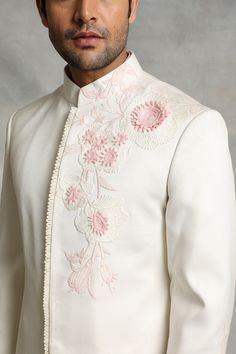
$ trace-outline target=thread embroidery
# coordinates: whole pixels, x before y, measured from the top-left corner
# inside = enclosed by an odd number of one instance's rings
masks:
[[[155,149],[159,145],[164,142],[163,138],[168,140],[169,136],[173,135],[176,128],[169,106],[167,110],[167,103],[162,101],[166,101],[161,97],[158,101],[150,99],[153,96],[149,95],[145,95],[144,97],[136,97],[134,101],[131,105],[127,107],[126,114],[124,114],[120,121],[120,126],[121,132],[127,134],[130,140],[143,149]]]
[[[120,199],[114,197],[116,191],[113,185],[106,177],[106,173],[115,172],[125,156],[123,148],[132,142],[144,149],[153,149],[170,141],[176,134],[177,130],[196,115],[209,109],[160,81],[154,81],[146,76],[140,75],[141,71],[135,61],[130,60],[123,64],[107,79],[101,80],[101,84],[96,86],[91,85],[80,90],[82,97],[86,98],[89,108],[78,117],[78,107],[71,107],[62,135],[51,179],[46,219],[43,302],[44,324],[44,353],[49,354],[50,348],[50,305],[51,271],[53,243],[57,238],[53,231],[54,216],[60,204],[56,200],[61,193],[62,208],[66,208],[70,214],[76,214],[75,221],[75,228],[80,232],[85,232],[84,236],[89,240],[87,245],[77,252],[67,252],[63,255],[71,268],[71,272],[68,277],[68,288],[78,293],[87,292],[92,296],[96,293],[94,282],[99,277],[109,290],[113,290],[117,277],[108,262],[110,254],[106,246],[116,235],[118,226],[126,216]],[[87,132],[86,141],[80,139],[80,143],[75,139],[70,140],[70,132],[73,136],[72,125],[76,122],[81,125],[92,126],[96,116],[97,127],[108,128],[115,122],[117,134],[111,134],[107,129],[105,134],[98,134],[99,128],[97,131]],[[80,174],[70,171],[74,176],[62,176],[62,169],[63,159],[75,156],[81,168]],[[168,107],[169,118],[162,120],[160,114],[157,120],[158,112],[155,102],[158,98],[158,104]],[[150,105],[150,110],[154,112],[151,122],[143,118],[146,103]],[[111,154],[113,158],[106,159],[109,163],[102,162],[107,151],[102,149],[114,149]],[[84,229],[80,230],[80,215],[85,221]],[[114,198],[103,197],[104,192],[110,193]],[[95,151],[95,144],[97,153],[92,157],[91,149]],[[70,98],[65,95],[66,101],[71,102]],[[166,115],[163,111],[162,118]]]
[[[141,104],[134,109],[131,115],[131,123],[136,131],[141,132],[148,132],[153,131],[158,128],[159,125],[168,117],[169,113],[163,104],[157,102],[149,101],[151,102],[146,102],[143,104]]]
[[[84,236],[87,241],[87,247],[83,247],[80,251],[71,253],[65,252],[65,256],[70,265],[71,271],[67,281],[69,288],[78,294],[88,293],[92,298],[96,299],[96,288],[98,285],[105,286],[113,293],[118,275],[114,273],[108,260],[110,253],[105,247],[105,244],[112,241],[118,234],[118,228],[121,223],[125,221],[128,215],[124,207],[122,199],[108,195],[104,195],[103,191],[115,192],[115,188],[110,184],[102,174],[104,172],[108,173],[117,171],[127,148],[128,136],[123,133],[114,134],[110,132],[100,134],[94,129],[89,128],[79,134],[78,139],[79,150],[78,161],[80,168],[80,177],[77,176],[77,181],[64,188],[63,193],[63,200],[65,208],[69,211],[77,211],[74,222],[77,231]]]
[[[81,170],[79,178],[77,175],[77,181],[68,186],[63,193],[63,198],[64,206],[70,211],[77,211],[74,223],[78,233],[82,234],[88,242],[87,246],[78,252],[69,253],[65,251],[65,256],[70,265],[71,271],[67,281],[69,288],[78,294],[88,293],[92,298],[96,298],[96,291],[98,284],[105,286],[113,293],[118,275],[114,273],[108,260],[110,253],[105,248],[105,242],[111,242],[117,235],[118,226],[127,218],[127,213],[123,206],[123,200],[113,196],[107,195],[103,195],[103,190],[111,192],[115,192],[115,188],[106,180],[105,173],[110,173],[117,172],[127,151],[129,145],[132,140],[132,135],[128,129],[122,129],[122,124],[118,127],[118,131],[115,135],[112,131],[105,129],[105,124],[103,124],[102,131],[91,127],[84,129],[79,133],[78,140],[78,148],[76,149],[74,143],[72,151],[79,151],[78,158],[78,162]],[[128,118],[134,133],[146,135],[149,140],[149,134],[153,133],[163,122],[168,117],[169,113],[164,104],[154,101],[148,101],[135,106]],[[144,144],[141,148],[147,148]]]

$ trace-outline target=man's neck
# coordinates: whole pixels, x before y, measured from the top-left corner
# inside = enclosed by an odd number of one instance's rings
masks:
[[[82,87],[87,85],[95,81],[104,76],[118,67],[125,62],[128,56],[126,49],[112,62],[112,63],[105,67],[99,70],[87,71],[81,71],[69,65],[68,64],[69,73],[70,77],[74,83],[80,87]]]

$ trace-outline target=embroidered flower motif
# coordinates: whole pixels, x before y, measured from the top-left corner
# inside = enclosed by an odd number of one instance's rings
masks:
[[[113,240],[117,236],[118,230],[118,226],[126,220],[127,214],[124,210],[123,205],[123,201],[119,199],[108,196],[101,196],[93,202],[89,204],[86,204],[84,208],[82,208],[81,213],[76,217],[75,224],[78,228],[86,237],[89,242],[105,242]]]
[[[71,262],[73,272],[74,271],[78,271],[79,269],[79,265],[82,264],[82,261],[84,257],[84,248],[79,252],[70,254],[66,254],[67,259]]]
[[[114,187],[107,181],[106,177],[101,175],[101,172],[115,172],[119,166],[124,154],[128,147],[127,144],[129,141],[127,134],[120,132],[114,135],[111,131],[107,130],[101,134],[93,129],[88,129],[84,132],[82,130],[78,138],[79,151],[78,160],[82,171],[79,178],[79,186],[73,185],[68,188],[65,193],[64,202],[67,209],[74,209],[78,208],[74,223],[76,229],[80,234],[84,235],[88,243],[87,247],[79,252],[69,254],[65,253],[67,259],[73,272],[69,275],[68,284],[71,289],[79,294],[88,292],[94,299],[97,291],[103,285],[112,292],[114,289],[114,283],[117,279],[117,275],[112,270],[107,259],[108,252],[104,248],[104,244],[110,242],[118,235],[118,226],[126,220],[127,214],[123,207],[123,200],[105,195],[101,195],[101,191],[115,191]],[[82,197],[81,191],[83,187],[83,189],[86,199]],[[84,203],[79,203],[80,198],[84,199]]]
[[[109,166],[111,167],[117,159],[118,157],[118,152],[113,148],[108,148],[103,150],[100,156],[100,161],[102,165]]]
[[[69,254],[65,253],[66,258],[70,262],[70,266],[72,271],[67,281],[70,288],[76,292],[76,293],[81,294],[88,292],[94,298],[96,297],[94,296],[93,283],[94,265],[95,251],[94,254],[91,253],[92,247],[88,246],[86,250],[82,249],[79,253]]]
[[[86,151],[84,155],[84,160],[89,164],[95,164],[98,160],[99,158],[97,153],[95,149],[93,148],[91,149]]]
[[[97,136],[95,141],[93,145],[94,148],[100,150],[108,143],[108,138],[105,136]]]
[[[78,157],[80,163],[83,168],[88,170],[95,171],[103,170],[105,172],[115,172],[120,164],[124,157],[124,153],[128,151],[127,145],[129,141],[127,134],[121,133],[114,134],[107,130],[106,133],[99,134],[92,129],[88,129],[84,132],[82,132],[82,136],[77,137],[80,145],[81,151]]]
[[[90,129],[88,129],[87,131],[86,129],[85,135],[82,137],[85,144],[87,143],[91,145],[93,145],[93,143],[94,143],[96,139],[96,135],[94,131]]]
[[[153,100],[148,101],[142,98],[143,102],[138,104],[138,99],[136,105],[129,107],[120,122],[120,129],[123,134],[127,134],[129,138],[142,148],[147,149],[153,149],[158,146],[162,142],[163,134],[163,129],[169,133],[173,132],[176,128],[175,124],[173,124],[173,120],[166,118],[169,117],[170,113],[165,104],[161,102]],[[166,125],[163,127],[163,123]]]
[[[81,207],[84,205],[85,201],[85,196],[80,186],[76,185],[70,185],[66,190],[63,196],[63,200],[66,208],[69,210],[75,210],[79,207]]]
[[[106,136],[102,135],[97,135],[96,132],[91,129],[87,129],[85,133],[82,137],[82,139],[85,144],[89,144],[94,148],[99,150],[100,149],[105,145],[107,144],[108,140],[108,139]]]
[[[168,115],[169,114],[163,104],[151,101],[140,105],[135,108],[131,115],[131,122],[134,127],[134,129],[138,131],[139,132],[149,132],[155,130],[165,119]]]
[[[88,217],[88,219],[91,231],[95,234],[101,236],[105,234],[108,229],[108,220],[100,211],[96,211],[91,217]]]
[[[68,205],[72,204],[76,202],[80,196],[80,192],[81,193],[79,188],[74,186],[71,186],[67,189],[66,194],[66,199],[65,199]]]
[[[121,146],[121,145],[126,143],[128,139],[128,136],[127,135],[122,133],[118,133],[115,137],[114,135],[113,141],[113,144],[116,145]]]

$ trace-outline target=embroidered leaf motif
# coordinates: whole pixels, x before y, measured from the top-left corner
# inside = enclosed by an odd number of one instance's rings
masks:
[[[99,183],[100,187],[104,188],[104,189],[112,191],[116,191],[115,190],[106,180],[106,179],[100,176],[99,177]]]
[[[101,196],[101,197],[97,199],[92,203],[92,207],[96,209],[100,209],[100,208],[104,209],[108,208],[109,209],[122,206],[121,205],[121,203],[120,199],[118,199],[108,196]]]
[[[80,219],[81,212],[78,212],[76,218],[75,216],[74,224],[77,231],[85,236],[85,234],[84,229],[83,229],[81,224]]]
[[[84,191],[87,195],[87,196],[92,193],[93,193],[95,189],[94,178],[94,171],[87,170],[83,169],[83,171],[81,175],[81,185]]]

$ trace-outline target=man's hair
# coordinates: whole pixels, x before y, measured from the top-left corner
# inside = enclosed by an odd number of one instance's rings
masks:
[[[46,17],[46,0],[42,0],[41,7],[41,9],[45,17]]]
[[[42,0],[42,10],[45,17],[46,17],[46,0]],[[129,0],[129,10],[128,17],[130,17],[131,11],[131,1],[133,0]]]

